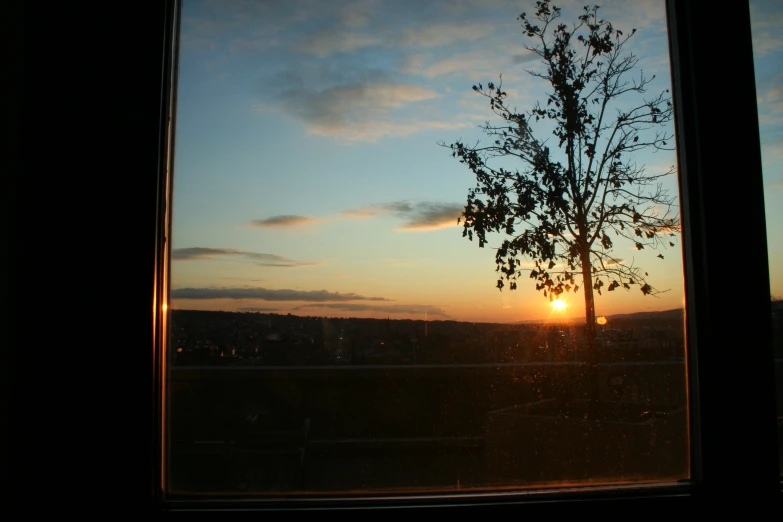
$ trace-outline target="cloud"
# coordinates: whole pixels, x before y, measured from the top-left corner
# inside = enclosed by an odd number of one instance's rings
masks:
[[[522,64],[535,61],[540,57],[532,52],[526,52],[528,53],[512,55],[512,59],[513,63],[518,64]]]
[[[463,206],[455,204],[425,204],[416,209],[413,214],[408,217],[408,221],[400,228],[403,230],[429,230],[443,228],[457,225],[457,221],[463,210]]]
[[[296,215],[277,215],[265,219],[255,220],[250,223],[254,226],[263,228],[280,227],[293,227],[306,225],[314,223],[318,221],[317,219],[309,217]]]
[[[308,129],[311,134],[326,136],[341,140],[346,143],[359,142],[368,142],[373,143],[384,137],[403,137],[430,130],[452,130],[474,126],[470,123],[463,122],[419,121],[415,120],[407,123],[388,121],[375,121],[359,122],[338,126],[312,126]]]
[[[353,28],[366,26],[372,17],[376,8],[379,3],[373,0],[361,0],[356,2],[352,2],[340,8],[340,20],[343,26]]]
[[[330,292],[325,290],[311,291],[304,291],[287,289],[248,288],[224,287],[222,288],[183,288],[172,290],[171,297],[175,299],[246,299],[272,301],[304,301],[315,302],[346,301],[392,301],[381,297],[368,297],[353,293]]]
[[[411,212],[413,208],[410,203],[404,202],[398,202],[394,203],[373,205],[353,210],[349,210],[343,211],[343,214],[350,216],[361,218],[392,213],[397,214],[403,214],[407,212]]]
[[[777,2],[760,2],[756,1],[751,3],[750,8],[751,16],[753,48],[754,54],[758,57],[763,57],[770,53],[783,49],[783,35],[780,28],[783,27],[783,11]]]
[[[431,55],[417,53],[415,54],[408,54],[403,56],[399,61],[399,70],[404,74],[419,75],[425,67],[425,66],[431,59]]]
[[[339,53],[350,52],[364,48],[388,43],[388,38],[382,38],[378,33],[376,24],[371,32],[359,32],[363,29],[367,28],[374,16],[378,15],[378,8],[383,7],[381,2],[373,0],[360,0],[356,1],[341,2],[333,1],[328,3],[318,2],[309,5],[305,4],[305,9],[310,9],[302,21],[311,27],[314,20],[319,20],[323,26],[303,36],[297,35],[293,39],[299,42],[292,47],[293,51],[312,55],[323,58]],[[280,4],[286,4],[286,2],[276,2]]]
[[[221,260],[242,260],[252,262],[260,266],[275,267],[292,267],[311,266],[318,263],[298,262],[283,256],[272,254],[260,253],[238,249],[215,248],[199,247],[173,249],[171,256],[173,261]]]
[[[765,127],[780,125],[783,121],[783,114],[779,113],[772,113],[772,114],[764,112],[759,114],[758,118],[759,120],[759,124]],[[762,130],[762,140],[765,140],[764,130]],[[760,111],[765,108],[759,106]]]
[[[760,124],[765,127],[762,131],[762,138],[766,134],[770,134],[770,127],[780,124],[783,120],[783,86],[780,85],[783,80],[783,74],[778,74],[757,83],[757,99]]]
[[[753,34],[752,43],[754,53],[758,57],[763,57],[770,53],[783,49],[783,37],[779,34],[771,34],[767,32]]]
[[[475,52],[455,55],[448,58],[434,62],[434,63],[422,69],[421,74],[427,78],[431,78],[455,72],[470,71],[470,78],[477,77],[482,75],[482,71],[487,74],[491,72],[496,74],[497,67],[490,66],[486,54]]]
[[[416,304],[404,305],[372,305],[344,303],[333,303],[331,304],[321,304],[303,305],[296,308],[297,310],[305,308],[324,308],[335,309],[352,312],[368,311],[373,312],[379,312],[397,314],[423,314],[426,312],[430,315],[449,317],[447,313],[438,307],[430,305],[420,305]]]
[[[339,52],[348,52],[367,47],[381,45],[384,40],[376,36],[368,34],[363,34],[340,31],[340,30],[329,29],[310,34],[303,39],[299,44],[294,47],[295,51],[307,54],[311,54],[320,58],[324,58]]]
[[[430,56],[426,54],[413,54],[407,55],[400,60],[400,71],[405,74],[421,75],[429,79],[453,73],[460,73],[460,77],[471,81],[476,80],[486,81],[487,77],[497,79],[499,73],[507,72],[521,64],[533,61],[538,57],[533,53],[514,55],[510,61],[508,55],[500,54],[489,55],[485,52],[479,51],[456,53],[440,59],[432,61]]]
[[[781,175],[781,165],[783,165],[783,133],[770,133],[767,137],[762,130],[762,150],[763,172],[767,178],[771,178],[776,173]]]
[[[237,309],[238,311],[247,312],[275,312],[279,310],[279,308],[257,307],[241,307]]]
[[[435,24],[424,25],[418,28],[404,30],[396,42],[403,47],[435,47],[451,45],[458,42],[474,41],[491,34],[495,30],[494,24],[473,22],[473,23]]]
[[[344,215],[361,218],[379,215],[394,215],[405,220],[404,224],[399,227],[400,230],[410,231],[419,230],[433,230],[457,225],[457,221],[465,207],[459,204],[449,203],[420,202],[416,203],[402,201],[385,204],[374,205],[354,210],[343,211]]]
[[[770,188],[775,189],[783,189],[783,179],[779,180],[776,180],[771,182],[766,185]]]
[[[374,141],[383,136],[402,136],[433,128],[451,128],[454,124],[409,119],[405,121],[395,117],[397,111],[415,103],[433,99],[439,96],[435,91],[413,84],[384,82],[381,74],[371,81],[342,83],[335,77],[320,78],[307,84],[302,77],[289,71],[278,76],[277,84],[283,88],[277,94],[277,108],[306,124],[309,133],[336,137],[353,141]],[[333,84],[321,88],[322,83]]]

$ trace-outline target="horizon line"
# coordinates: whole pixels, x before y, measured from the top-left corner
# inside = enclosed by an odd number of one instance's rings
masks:
[[[379,317],[345,317],[321,315],[302,315],[284,311],[280,312],[244,310],[209,310],[189,309],[169,308],[170,312],[178,311],[185,312],[203,312],[241,314],[275,315],[284,317],[289,315],[294,317],[320,319],[339,319],[343,320],[356,319],[360,320],[417,321],[429,323],[452,322],[460,323],[514,325],[547,323],[553,325],[563,324],[572,325],[576,323],[584,323],[584,317],[575,317],[556,319],[550,317],[539,319],[529,319],[513,321],[487,321],[444,319],[423,319],[403,318]],[[685,308],[674,308],[676,309],[632,312],[615,314],[603,316],[596,315],[596,317],[604,317],[608,319],[624,317],[635,315],[658,314],[668,314],[677,312],[684,313]]]

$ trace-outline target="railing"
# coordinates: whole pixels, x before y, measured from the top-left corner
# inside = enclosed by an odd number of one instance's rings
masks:
[[[235,441],[230,454],[209,476],[227,476],[227,469],[278,469],[297,470],[295,455],[305,456],[301,477],[292,471],[287,479],[275,478],[265,486],[256,480],[255,489],[322,489],[327,484],[336,489],[378,487],[383,479],[385,484],[406,484],[405,474],[417,463],[441,469],[440,475],[430,477],[436,484],[441,476],[459,476],[460,488],[486,481],[486,462],[497,461],[498,444],[508,445],[508,438],[497,438],[497,419],[491,429],[492,413],[547,399],[564,398],[577,399],[583,396],[589,368],[585,363],[564,362],[560,363],[531,363],[277,367],[173,367],[169,373],[172,468],[193,466],[195,442],[212,440]],[[637,405],[640,412],[649,409],[684,410],[686,402],[685,367],[683,361],[651,361],[645,362],[603,363],[598,366],[601,400],[607,404]],[[247,418],[264,417],[268,431],[291,429],[309,418],[307,443],[300,446],[296,437],[289,438],[292,459],[255,461],[247,441],[254,428]],[[367,469],[377,464],[386,469],[386,479],[367,475]],[[332,471],[337,464],[354,469],[354,473]],[[680,429],[684,435],[688,430],[683,415]],[[209,466],[202,463],[195,466],[202,474]],[[524,424],[514,423],[514,430],[521,430]],[[217,490],[228,485],[211,485]],[[183,481],[181,488],[193,488]]]

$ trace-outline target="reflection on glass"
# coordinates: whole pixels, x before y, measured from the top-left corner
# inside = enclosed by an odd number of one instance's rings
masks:
[[[778,433],[780,449],[780,468],[783,475],[783,237],[780,226],[783,221],[783,4],[774,0],[750,0],[750,7],[755,69],[763,170],[772,309],[773,339],[775,359],[778,418]]]
[[[180,47],[170,291],[168,489],[175,494],[305,494],[451,491],[678,480],[689,476],[682,273],[665,7],[612,2],[597,11],[478,2],[359,2],[183,2]],[[551,32],[561,23],[581,25],[566,46],[565,33]],[[540,29],[549,50],[535,49]]]

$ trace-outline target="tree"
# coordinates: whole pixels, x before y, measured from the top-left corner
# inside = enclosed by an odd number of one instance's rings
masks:
[[[476,186],[469,191],[463,215],[463,235],[484,247],[491,232],[506,235],[496,252],[497,287],[502,290],[507,282],[513,291],[523,273],[535,281],[536,288],[552,301],[565,292],[583,290],[589,349],[594,348],[596,319],[594,291],[638,288],[645,296],[659,293],[647,282],[648,272],[612,255],[615,237],[631,241],[639,251],[648,248],[660,251],[679,231],[679,218],[671,213],[676,201],[661,184],[663,178],[676,173],[675,166],[664,172],[650,173],[633,161],[634,153],[643,149],[672,150],[670,124],[674,113],[668,89],[650,98],[643,97],[651,80],[642,73],[630,78],[639,60],[624,48],[636,30],[626,35],[598,16],[598,6],[586,7],[575,25],[555,24],[562,11],[547,0],[537,2],[535,17],[519,16],[526,35],[536,43],[523,46],[542,60],[546,72],[526,72],[547,82],[551,88],[544,106],[537,102],[529,112],[519,112],[509,105],[502,83],[473,86],[473,90],[488,99],[491,110],[504,121],[497,124],[485,123],[481,128],[493,143],[469,146],[459,141],[449,146],[453,156],[469,167],[476,177]],[[548,123],[554,127],[555,146],[535,136],[532,127]],[[504,167],[511,161],[521,166],[511,171]]]

